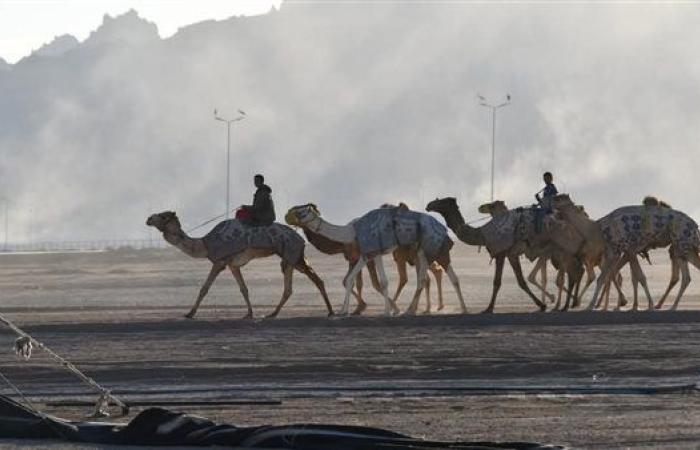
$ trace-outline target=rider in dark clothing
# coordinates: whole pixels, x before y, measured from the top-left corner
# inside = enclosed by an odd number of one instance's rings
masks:
[[[537,210],[535,228],[538,233],[543,230],[544,217],[553,212],[552,205],[552,198],[558,194],[558,192],[553,182],[553,176],[550,171],[543,174],[543,181],[545,182],[545,186],[542,190],[535,194],[535,197],[538,203],[539,207]],[[539,196],[541,192],[543,196]]]
[[[552,198],[558,194],[558,192],[553,182],[553,176],[550,171],[543,174],[543,180],[545,183],[545,187],[539,192],[535,196],[538,203],[547,215],[552,212]],[[540,192],[542,193],[542,197],[539,196]]]
[[[258,226],[267,226],[272,224],[276,218],[273,201],[271,195],[272,191],[270,187],[265,184],[263,175],[257,174],[254,178],[254,183],[257,189],[254,195],[253,204],[243,206],[250,211],[252,217],[246,221],[249,225]]]

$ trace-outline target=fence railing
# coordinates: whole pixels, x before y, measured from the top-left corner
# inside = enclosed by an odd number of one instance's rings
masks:
[[[110,239],[108,240],[86,240],[64,241],[21,242],[19,243],[0,243],[0,252],[46,252],[69,251],[96,251],[120,249],[138,249],[165,248],[168,244],[161,239]]]

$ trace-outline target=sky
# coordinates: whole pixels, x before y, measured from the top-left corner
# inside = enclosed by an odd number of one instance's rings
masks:
[[[266,13],[273,7],[279,8],[282,0],[0,0],[0,57],[9,63],[15,63],[57,36],[69,34],[82,41],[101,23],[104,14],[118,15],[135,8],[142,17],[156,23],[161,37],[166,38],[175,33],[182,26],[208,19],[220,20],[236,15],[254,15]]]
[[[700,3],[565,2],[461,2],[329,1],[287,0],[271,13],[192,24],[167,37],[159,23],[142,10],[103,18],[100,11],[80,43],[65,40],[11,66],[0,64],[0,199],[9,199],[10,241],[133,238],[150,236],[144,219],[155,211],[176,210],[187,229],[223,212],[227,127],[213,118],[214,109],[227,116],[242,108],[248,116],[232,128],[231,206],[251,203],[253,174],[262,172],[270,184],[280,220],[289,206],[314,202],[330,222],[344,224],[379,205],[403,201],[419,211],[434,197],[456,196],[466,219],[480,218],[476,207],[490,199],[491,114],[479,104],[478,93],[497,101],[510,92],[513,102],[499,111],[496,138],[496,197],[511,207],[533,204],[544,171],[553,171],[556,185],[598,219],[619,206],[639,204],[645,195],[655,195],[700,221],[700,191],[696,186],[700,136]]]

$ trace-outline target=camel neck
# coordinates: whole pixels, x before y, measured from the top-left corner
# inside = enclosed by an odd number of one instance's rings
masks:
[[[320,217],[316,217],[306,225],[307,228],[320,235],[331,240],[345,244],[352,244],[355,240],[355,230],[351,224],[341,226],[332,224],[326,221]]]
[[[448,227],[455,233],[460,240],[469,245],[485,245],[486,243],[485,239],[480,229],[471,227],[470,225],[466,223],[459,209],[453,209],[441,214],[442,214]]]
[[[599,225],[597,222],[592,220],[582,213],[577,211],[572,208],[563,208],[562,213],[566,221],[572,225],[585,239],[589,240],[600,235],[601,233]]]
[[[206,248],[202,239],[200,238],[191,238],[183,231],[180,229],[177,231],[163,231],[163,236],[166,241],[177,248],[184,253],[193,258],[207,258],[207,253]]]
[[[319,234],[304,226],[303,231],[307,239],[316,249],[325,254],[331,255],[341,253],[344,251],[344,244],[330,239]]]

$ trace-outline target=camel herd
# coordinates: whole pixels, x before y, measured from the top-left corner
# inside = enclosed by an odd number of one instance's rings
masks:
[[[428,203],[425,210],[442,216],[449,229],[465,244],[485,247],[495,263],[492,295],[485,313],[493,312],[506,259],[512,268],[520,287],[542,312],[546,310],[546,298],[554,303],[555,296],[546,291],[546,267],[550,261],[557,271],[556,280],[558,291],[552,311],[563,311],[577,307],[588,288],[596,281],[592,298],[585,309],[608,308],[610,290],[613,285],[618,293],[617,311],[627,303],[620,286],[622,268],[629,263],[633,290],[632,310],[638,310],[637,285],[642,286],[648,302],[648,309],[661,309],[679,279],[681,284],[670,310],[676,309],[690,281],[688,262],[700,270],[700,235],[697,224],[687,215],[652,197],[645,198],[641,204],[619,208],[594,221],[564,193],[553,198],[554,212],[543,217],[535,207],[508,209],[502,200],[482,205],[478,211],[491,215],[490,220],[481,227],[473,227],[464,220],[454,197],[441,198]],[[438,293],[438,310],[443,310],[442,275],[446,274],[456,292],[462,313],[468,312],[458,279],[451,265],[450,250],[453,244],[442,224],[427,213],[409,210],[406,205],[384,205],[344,225],[332,224],[323,219],[317,205],[307,204],[290,208],[284,219],[288,225],[301,228],[309,243],[325,255],[342,255],[349,265],[343,281],[345,296],[339,315],[349,315],[350,298],[354,297],[357,303],[352,315],[361,315],[367,306],[362,294],[362,271],[366,267],[373,287],[384,297],[386,316],[399,313],[397,301],[407,281],[407,265],[414,266],[418,282],[406,315],[415,315],[424,289],[427,302],[425,313],[431,312],[429,271],[435,279]],[[240,268],[253,259],[279,254],[282,258],[284,290],[281,300],[269,317],[277,315],[292,294],[292,274],[295,269],[305,274],[317,287],[323,297],[329,316],[334,314],[323,281],[314,271],[303,254],[303,240],[290,227],[273,223],[269,239],[279,241],[275,249],[255,244],[257,238],[239,237],[247,240],[243,250],[225,257],[212,258],[213,250],[207,247],[207,238],[190,238],[183,230],[175,213],[169,211],[149,216],[146,223],[162,232],[165,240],[190,256],[210,259],[212,267],[192,309],[185,317],[192,318],[218,274],[228,267],[236,280],[248,308],[247,319],[253,315],[248,292]],[[672,271],[668,287],[659,301],[654,304],[638,257],[648,258],[648,250],[668,247]],[[400,281],[394,294],[390,296],[382,256],[393,255]],[[301,249],[299,258],[282,257],[279,243],[299,244]],[[536,264],[526,281],[520,262],[521,254]],[[539,299],[528,285],[528,280],[541,292]]]

